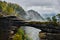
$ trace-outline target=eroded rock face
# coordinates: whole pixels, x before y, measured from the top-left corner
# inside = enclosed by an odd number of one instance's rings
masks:
[[[39,35],[40,39],[43,40],[60,40],[60,33],[50,33],[40,32]]]

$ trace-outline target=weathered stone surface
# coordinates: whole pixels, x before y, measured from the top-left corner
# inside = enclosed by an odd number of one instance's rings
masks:
[[[50,33],[40,32],[39,35],[40,39],[43,40],[60,40],[60,33]]]

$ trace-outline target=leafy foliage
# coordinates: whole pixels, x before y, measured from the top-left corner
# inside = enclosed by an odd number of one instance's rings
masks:
[[[5,2],[1,1],[0,2],[0,11],[3,16],[6,15],[4,16],[11,15],[15,15],[13,16],[17,15],[16,16],[19,14],[22,14],[26,12],[23,10],[23,8],[16,4],[8,3],[4,1]]]
[[[49,21],[51,21],[51,18],[49,17],[45,18]]]
[[[56,16],[53,16],[52,19],[52,21],[57,22]]]
[[[27,36],[29,35],[25,34],[24,30],[21,28],[19,28],[17,32],[14,36],[13,40],[32,40]]]

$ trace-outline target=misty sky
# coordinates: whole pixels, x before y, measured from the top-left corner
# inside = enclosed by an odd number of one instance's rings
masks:
[[[40,13],[60,13],[60,0],[5,0],[5,1],[9,2],[16,3],[23,7],[25,11],[26,9],[26,11],[32,9],[39,12]],[[3,1],[4,1],[4,0],[3,0]]]

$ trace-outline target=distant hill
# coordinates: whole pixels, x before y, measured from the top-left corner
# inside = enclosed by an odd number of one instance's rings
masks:
[[[51,17],[57,15],[54,13],[47,13],[49,14],[46,13],[42,15],[45,17]]]
[[[29,16],[32,21],[43,21],[44,19],[39,13],[33,10],[28,10],[27,12]]]

